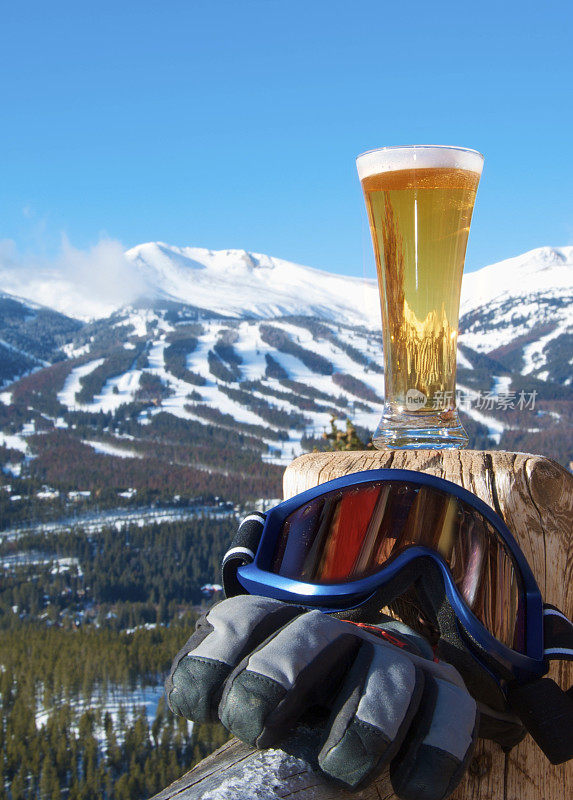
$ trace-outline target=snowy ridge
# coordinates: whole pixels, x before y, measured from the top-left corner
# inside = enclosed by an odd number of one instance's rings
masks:
[[[0,288],[0,299],[12,300],[22,304],[32,311],[36,311],[43,307],[41,304],[34,302],[22,295],[19,295],[17,292],[8,290],[4,291]],[[6,271],[1,269],[1,264],[0,266],[0,275],[5,280],[2,282],[6,282]],[[22,288],[25,286],[22,282]],[[24,289],[25,293],[27,294],[26,290]]]
[[[479,270],[464,275],[460,310],[461,316],[476,309],[502,299],[535,296],[541,292],[545,295],[553,293],[556,297],[562,294],[571,294],[573,287],[573,246],[558,248],[542,247],[527,252],[519,256],[486,266]]]
[[[149,309],[159,302],[170,301],[189,305],[221,316],[264,319],[293,315],[311,316],[342,324],[380,330],[380,311],[376,281],[334,274],[263,254],[236,250],[216,251],[202,248],[173,246],[162,242],[148,242],[127,250],[117,270],[125,269],[125,276],[118,276],[119,283],[131,282],[132,301]],[[565,332],[573,322],[573,246],[557,248],[542,247],[464,275],[460,311],[463,334],[460,341],[482,352],[487,352],[529,332],[534,325],[554,322]],[[109,296],[104,302],[79,280],[55,271],[23,274],[0,264],[0,288],[33,308],[39,303],[79,319],[105,318],[126,305],[124,291],[113,301]],[[148,320],[139,319],[144,328]]]
[[[547,362],[543,351],[548,343],[573,330],[573,246],[560,248],[538,248],[520,256],[487,266],[478,271],[464,276],[460,312],[462,334],[459,341],[481,352],[490,352],[535,334],[536,341],[523,343],[521,351],[523,362],[523,374],[528,374],[540,369]]]
[[[266,318],[297,314],[311,315],[330,320],[341,319],[348,323],[375,325],[379,315],[379,301],[375,282],[337,275],[265,255],[238,250],[214,251],[200,248],[171,246],[163,243],[146,243],[127,251],[126,258],[135,264],[146,285],[159,297],[185,303],[228,316]]]

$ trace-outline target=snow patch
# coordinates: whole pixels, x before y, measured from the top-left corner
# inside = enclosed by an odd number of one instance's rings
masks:
[[[57,396],[58,400],[64,405],[73,410],[77,410],[83,407],[76,401],[76,395],[81,389],[81,379],[89,374],[104,363],[104,359],[102,358],[84,364],[73,369],[66,379],[63,387]]]
[[[5,570],[10,571],[18,567],[41,566],[51,566],[50,574],[60,574],[65,572],[69,572],[72,568],[76,570],[78,577],[83,575],[78,559],[74,557],[60,557],[50,554],[31,550],[3,556],[0,559],[0,566]]]
[[[458,349],[457,354],[457,363],[458,367],[461,367],[469,369],[474,369],[473,365],[460,349]]]
[[[493,376],[493,383],[492,394],[496,396],[508,393],[510,389],[511,383],[511,376]]]
[[[45,488],[41,490],[36,492],[36,497],[39,499],[43,499],[47,500],[56,499],[60,496],[60,492],[57,490],[45,487]]]
[[[83,440],[83,443],[91,447],[95,452],[107,455],[117,456],[123,458],[137,458],[142,459],[143,455],[137,451],[125,449],[106,442],[102,442],[93,440]]]
[[[18,434],[7,434],[0,431],[0,444],[7,448],[20,451],[25,454],[29,454],[29,449],[26,441]]]
[[[486,427],[488,431],[488,436],[498,445],[502,435],[507,426],[494,417],[485,414],[476,408],[474,404],[479,398],[480,394],[472,389],[458,385],[458,388],[469,400],[468,404],[463,406],[463,410],[468,416]]]
[[[80,696],[73,699],[70,704],[72,706],[77,719],[87,710],[99,711],[103,723],[106,713],[110,713],[116,729],[119,721],[121,707],[125,712],[126,727],[130,727],[142,708],[145,712],[150,728],[156,716],[159,700],[165,694],[163,685],[158,686],[141,686],[133,690],[128,690],[120,686],[114,686],[98,688],[88,697]],[[46,724],[54,708],[42,708],[36,713],[35,720],[38,728]],[[105,743],[105,732],[103,726],[96,728],[96,736],[101,743]]]
[[[241,772],[237,775],[233,775],[223,780],[216,789],[197,795],[197,800],[255,800],[277,800],[284,796],[284,782],[294,774],[308,772],[308,766],[305,762],[287,754],[280,750],[270,749],[257,752],[250,757],[247,763],[241,762],[233,769]]]
[[[547,358],[544,352],[545,346],[552,340],[566,332],[567,327],[558,325],[552,332],[541,337],[532,343],[527,345],[523,351],[524,368],[522,370],[523,375],[529,374],[538,369],[546,364]],[[540,375],[538,377],[542,379]]]
[[[91,345],[91,341],[90,341],[80,346],[76,346],[72,341],[72,343],[68,343],[62,346],[61,349],[66,355],[69,359],[77,358],[87,354],[90,352]]]

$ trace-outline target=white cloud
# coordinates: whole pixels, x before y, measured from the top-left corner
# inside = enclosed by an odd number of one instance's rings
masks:
[[[84,250],[75,247],[63,235],[60,249],[56,256],[50,258],[33,254],[20,253],[13,240],[0,240],[0,289],[76,317],[88,318],[106,315],[123,305],[130,304],[147,291],[145,281],[134,264],[125,258],[123,246],[119,241],[103,237],[94,245]]]
[[[133,301],[145,290],[145,284],[135,265],[125,258],[123,245],[117,240],[103,239],[87,250],[81,250],[72,246],[65,236],[63,237],[61,253],[56,262],[59,272],[96,299],[116,305],[123,305]]]

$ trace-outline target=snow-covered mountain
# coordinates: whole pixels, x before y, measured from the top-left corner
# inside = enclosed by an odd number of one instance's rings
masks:
[[[538,248],[520,256],[491,265],[464,276],[461,307],[461,331],[460,342],[480,351],[503,359],[508,365],[524,374],[532,374],[541,379],[549,377],[566,384],[571,383],[573,348],[573,246],[559,248]]]
[[[0,385],[7,389],[0,397],[5,407],[20,397],[20,412],[5,412],[12,444],[2,443],[28,457],[26,434],[32,424],[74,428],[102,412],[117,421],[104,428],[105,437],[87,432],[81,441],[96,454],[141,460],[137,431],[128,442],[111,436],[126,430],[126,414],[142,429],[164,413],[181,420],[258,437],[272,460],[289,460],[329,427],[331,415],[350,417],[365,431],[372,431],[378,421],[383,390],[382,350],[376,282],[335,275],[267,256],[239,251],[213,251],[151,243],[132,248],[113,262],[118,271],[125,268],[138,292],[128,305],[116,299],[114,313],[102,312],[101,297],[93,297],[68,275],[72,293],[56,302],[53,292],[46,295],[57,308],[66,308],[74,297],[74,318],[42,306],[41,281],[27,283],[0,271],[0,288],[20,296],[0,295]],[[473,425],[475,446],[530,447],[531,436],[546,436],[550,425],[567,426],[570,414],[573,343],[573,248],[541,248],[464,276],[462,292],[458,385],[472,400],[466,411],[466,423]],[[546,407],[526,422],[478,405],[479,392],[505,393],[534,390]],[[13,389],[7,384],[26,373],[38,373],[38,377]],[[20,445],[14,449],[15,418],[22,429]],[[119,275],[120,297],[125,299],[125,280]],[[556,441],[567,450],[562,432]]]
[[[379,325],[379,301],[375,282],[330,273],[261,254],[237,250],[215,251],[189,247],[180,248],[160,243],[146,243],[127,251],[126,258],[135,265],[151,296],[185,303],[221,314],[236,317],[268,318],[293,315],[315,316],[324,319],[371,327]]]
[[[104,318],[132,302],[155,304],[161,301],[174,301],[191,305],[227,316],[267,318],[284,315],[301,314],[371,326],[379,326],[379,304],[375,282],[330,273],[265,255],[238,250],[215,251],[202,248],[172,246],[161,242],[151,242],[136,246],[121,255],[111,252],[112,269],[103,267],[104,277],[98,280],[86,270],[63,269],[58,266],[27,269],[0,262],[0,289],[13,296],[51,308],[69,316],[84,320]],[[92,267],[94,272],[107,262],[105,252]]]
[[[380,331],[379,295],[375,281],[333,274],[268,256],[239,250],[215,251],[201,248],[173,246],[158,242],[139,245],[121,254],[105,251],[99,256],[111,266],[97,285],[85,279],[86,271],[37,270],[32,273],[0,263],[0,289],[29,308],[31,317],[48,308],[79,320],[104,319],[126,305],[126,299],[151,308],[167,301],[185,304],[222,316],[247,319],[299,315]],[[573,350],[573,246],[559,248],[543,247],[464,275],[461,300],[460,343],[477,351],[508,359],[512,369],[544,379],[548,377],[567,383],[569,362],[564,352]]]
[[[463,315],[498,300],[552,293],[555,297],[571,295],[573,288],[573,246],[558,248],[542,247],[527,252],[519,256],[495,263],[473,272],[464,275],[462,292],[461,313]]]
[[[233,317],[269,318],[293,315],[309,316],[353,326],[362,326],[374,331],[380,331],[380,311],[376,281],[337,275],[264,255],[237,250],[217,251],[189,247],[181,248],[159,243],[146,243],[127,251],[126,258],[135,268],[150,297],[172,300]],[[460,310],[462,335],[460,342],[480,352],[489,353],[515,343],[523,364],[513,363],[521,372],[543,374],[546,361],[545,348],[550,342],[553,350],[560,345],[557,339],[573,332],[573,247],[555,248],[543,247],[464,275]]]
[[[70,317],[85,320],[106,317],[126,304],[126,297],[152,305],[166,300],[187,304],[225,316],[245,318],[269,318],[292,315],[311,316],[376,330],[381,326],[376,281],[333,274],[265,255],[238,250],[215,251],[202,248],[178,247],[159,242],[137,245],[120,256],[110,252],[111,272],[94,289],[94,282],[86,280],[85,271],[62,271],[58,268],[27,271],[0,262],[0,289],[18,299],[49,308]],[[464,275],[461,306],[463,342],[481,352],[489,352],[544,325],[558,326],[560,332],[567,330],[573,320],[573,246],[558,248],[542,247]]]

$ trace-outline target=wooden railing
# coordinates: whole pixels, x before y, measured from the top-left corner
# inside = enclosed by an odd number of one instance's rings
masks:
[[[573,476],[552,460],[527,454],[490,451],[400,451],[316,453],[297,458],[286,470],[284,477],[284,498],[336,477],[365,469],[387,467],[419,470],[444,477],[472,491],[501,515],[517,538],[531,566],[545,600],[556,605],[571,618],[573,614]],[[357,793],[351,793],[325,782],[304,760],[277,750],[258,751],[236,740],[232,740],[158,795],[152,800],[272,800],[289,797],[298,800],[340,800],[347,797],[356,800],[395,800],[387,773],[383,773],[369,788]],[[573,796],[573,762],[556,767],[551,765],[529,736],[507,755],[495,744],[480,740],[469,769],[451,800],[570,800]],[[550,674],[562,687],[573,685],[573,664],[562,662],[552,667]],[[304,751],[304,729],[294,750]]]

